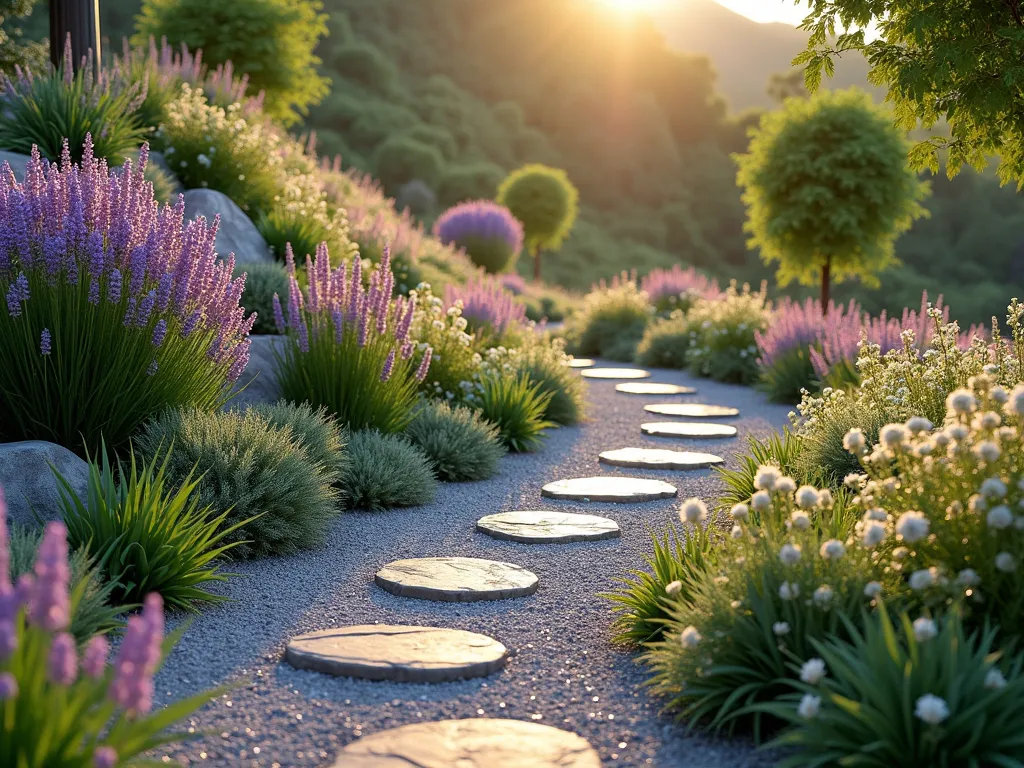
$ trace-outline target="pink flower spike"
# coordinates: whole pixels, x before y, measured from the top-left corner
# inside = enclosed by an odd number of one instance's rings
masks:
[[[96,749],[93,754],[93,764],[94,768],[113,768],[117,765],[118,757],[117,753],[111,746],[103,746]]]
[[[85,674],[94,679],[98,679],[102,677],[105,672],[109,650],[109,643],[103,636],[97,635],[90,640],[85,649],[82,661],[82,667]]]
[[[49,678],[52,683],[64,686],[70,686],[76,679],[78,662],[75,642],[73,637],[64,631],[53,637],[48,660],[48,666]]]
[[[0,673],[0,701],[5,701],[15,698],[18,694],[18,686],[16,678],[10,673]]]

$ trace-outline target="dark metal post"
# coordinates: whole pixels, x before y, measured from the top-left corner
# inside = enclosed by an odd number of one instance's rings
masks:
[[[51,60],[55,66],[60,66],[63,56],[66,39],[70,33],[73,68],[77,70],[81,65],[83,58],[91,53],[93,66],[98,68],[100,60],[100,27],[99,0],[49,0],[49,10],[50,48]]]

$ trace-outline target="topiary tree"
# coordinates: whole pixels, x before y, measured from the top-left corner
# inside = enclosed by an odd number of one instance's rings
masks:
[[[835,69],[833,59],[849,51],[861,51],[870,63],[869,79],[873,84],[887,87],[898,126],[909,132],[921,126],[927,129],[944,120],[949,134],[930,137],[914,146],[910,156],[913,169],[929,168],[938,173],[940,148],[949,150],[945,162],[947,174],[952,178],[966,164],[982,170],[993,155],[1000,158],[998,172],[1001,182],[1017,181],[1019,189],[1024,187],[1024,131],[1020,125],[1024,104],[1024,70],[1021,66],[1021,49],[1024,44],[1024,5],[1020,1],[923,3],[916,0],[807,0],[808,10],[803,28],[810,32],[807,50],[794,59],[794,65],[806,65],[807,88],[813,92],[820,83],[823,69],[830,77]],[[872,25],[877,29],[878,35],[868,43],[863,30]],[[833,38],[835,28],[857,30]]]
[[[578,191],[563,170],[537,164],[529,164],[513,172],[502,182],[496,199],[498,203],[508,208],[523,225],[526,248],[534,260],[534,279],[539,282],[541,278],[541,262],[540,253],[542,249],[557,250],[571,231],[578,212]]]
[[[265,109],[268,114],[289,124],[296,122],[328,93],[329,81],[317,74],[316,67],[322,62],[313,53],[318,41],[328,31],[320,0],[176,0],[143,0],[133,41],[136,46],[146,46],[151,36],[158,40],[165,36],[172,47],[185,43],[191,50],[202,49],[204,63],[213,66],[232,61],[236,70],[247,75],[253,92],[262,90],[265,94]]]
[[[759,127],[752,131],[748,153],[733,156],[739,166],[737,179],[747,208],[746,230],[751,236],[747,244],[759,248],[765,264],[779,262],[777,277],[783,286],[795,280],[810,286],[820,281],[822,306],[828,306],[831,280],[840,281],[857,276],[868,285],[878,285],[876,273],[897,262],[893,253],[894,241],[926,212],[919,204],[929,189],[907,165],[907,141],[894,126],[888,113],[874,105],[866,93],[852,89],[838,92],[822,92],[809,99],[789,99],[780,110],[763,114]]]

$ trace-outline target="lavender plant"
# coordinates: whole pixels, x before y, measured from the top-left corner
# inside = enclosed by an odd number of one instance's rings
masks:
[[[7,766],[60,766],[68,768],[113,768],[161,745],[180,741],[185,735],[166,731],[177,721],[189,715],[219,691],[204,692],[161,709],[150,716],[154,698],[153,677],[174,640],[164,642],[163,600],[155,592],[147,596],[142,613],[130,618],[113,666],[108,665],[109,643],[101,636],[92,637],[80,654],[68,629],[83,586],[71,591],[66,532],[62,523],[48,524],[31,574],[22,574],[15,587],[10,579],[6,510],[0,509],[0,764]]]
[[[299,289],[293,257],[289,249],[286,263],[290,273],[290,287],[286,313],[275,294],[275,317],[282,333],[287,332],[289,340],[277,357],[277,374],[283,398],[324,407],[350,430],[376,429],[384,433],[401,432],[412,421],[418,386],[426,378],[433,352],[427,348],[417,366],[412,359],[416,346],[409,333],[416,307],[416,299],[392,298],[394,279],[387,250],[369,280],[369,287],[363,285],[361,259],[355,258],[332,270],[328,249],[321,243],[314,260],[307,256],[308,287],[304,295]]]
[[[716,298],[720,292],[717,281],[711,280],[691,266],[686,269],[676,263],[671,269],[654,269],[642,278],[640,286],[658,312],[669,312],[679,309],[685,313],[696,298],[700,297],[712,299]]]
[[[523,226],[507,208],[487,200],[478,200],[459,204],[445,211],[434,224],[433,232],[443,243],[464,249],[475,264],[490,273],[501,273],[515,261],[523,247]]]
[[[0,173],[0,288],[6,299],[6,311],[0,312],[0,406],[6,415],[0,429],[7,440],[40,439],[58,443],[81,453],[99,451],[101,435],[112,450],[120,448],[143,421],[167,406],[219,407],[248,362],[251,323],[238,303],[245,280],[232,278],[233,261],[219,262],[213,252],[214,231],[201,219],[183,224],[183,204],[160,209],[142,175],[148,153],[144,146],[137,168],[128,162],[120,173],[111,173],[104,162],[95,158],[87,136],[82,166],[72,165],[67,145],[60,165],[45,164],[34,149],[24,184],[18,184],[10,172]]]
[[[497,338],[525,321],[525,307],[515,296],[504,289],[500,283],[492,278],[480,276],[461,286],[450,285],[445,288],[445,303],[449,306],[460,306],[462,315],[469,323],[471,329],[481,335]]]
[[[131,152],[142,144],[145,132],[136,114],[146,95],[145,83],[137,81],[126,68],[116,62],[111,68],[94,71],[91,54],[87,66],[73,72],[70,36],[66,42],[62,66],[41,76],[18,68],[14,81],[5,73],[0,78],[0,148],[28,155],[36,147],[41,155],[52,162],[60,161],[65,145],[75,163],[83,161],[88,143],[92,155],[119,166]]]

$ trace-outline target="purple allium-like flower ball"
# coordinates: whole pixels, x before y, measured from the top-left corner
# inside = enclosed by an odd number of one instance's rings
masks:
[[[445,211],[434,224],[434,233],[442,242],[463,248],[475,263],[491,272],[499,272],[522,251],[524,233],[522,225],[507,208],[491,201],[479,200],[459,204]]]

